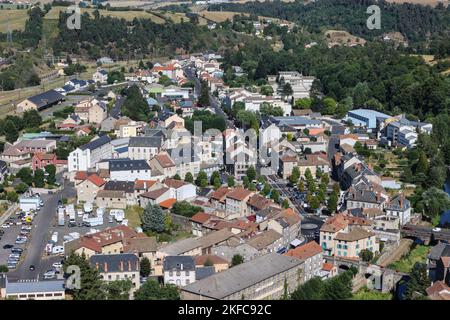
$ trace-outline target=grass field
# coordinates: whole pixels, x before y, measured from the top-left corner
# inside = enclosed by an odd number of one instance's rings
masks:
[[[125,219],[128,219],[128,226],[132,228],[139,227],[141,226],[141,216],[144,210],[144,209],[138,206],[129,206],[125,211]]]
[[[399,260],[389,265],[388,268],[393,269],[406,273],[410,273],[413,267],[416,262],[426,263],[427,255],[429,251],[429,247],[422,245],[418,245],[407,254],[407,255],[403,257]]]
[[[26,21],[28,17],[27,12],[27,10],[0,10],[0,32],[4,33],[8,31],[8,25],[10,29],[11,30],[24,30]]]
[[[392,300],[393,298],[392,294],[388,293],[382,293],[376,290],[371,290],[366,287],[364,287],[356,292],[351,299],[352,300]]]

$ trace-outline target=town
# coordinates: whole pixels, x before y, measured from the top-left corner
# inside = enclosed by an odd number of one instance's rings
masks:
[[[428,159],[430,153],[448,152],[430,148],[431,141],[450,131],[448,123],[422,121],[406,112],[390,112],[361,105],[339,111],[342,105],[326,95],[319,95],[324,107],[319,111],[313,106],[317,95],[317,76],[287,68],[268,75],[260,85],[230,85],[230,79],[238,79],[248,72],[239,63],[225,69],[226,52],[217,50],[206,50],[158,59],[141,59],[130,67],[110,67],[116,63],[108,56],[99,58],[90,80],[65,75],[61,86],[23,97],[14,105],[15,111],[0,121],[0,131],[6,137],[0,157],[0,299],[38,300],[83,299],[112,300],[196,300],[365,299],[369,296],[376,300],[409,299],[450,300],[450,230],[442,212],[450,209],[449,164]],[[55,74],[63,74],[78,62],[73,58],[60,58],[52,65]],[[82,277],[80,286],[70,282],[74,279],[73,265],[90,275]],[[273,24],[254,24],[262,35]]]

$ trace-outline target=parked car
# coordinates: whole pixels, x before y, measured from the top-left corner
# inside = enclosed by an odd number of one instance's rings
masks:
[[[61,262],[56,262],[52,264],[53,267],[57,269],[61,269],[63,265],[62,264]]]
[[[10,226],[10,225],[6,223],[2,225],[2,228],[9,228]]]
[[[45,273],[44,274],[44,279],[52,279],[56,277],[56,271],[54,270],[49,270]]]
[[[12,248],[11,251],[13,253],[21,254],[23,253],[23,249],[21,248]]]
[[[30,271],[34,271],[35,270],[35,266],[34,265],[30,265],[29,268]]]
[[[14,247],[14,245],[8,244],[7,244],[3,246],[3,249],[10,249]]]

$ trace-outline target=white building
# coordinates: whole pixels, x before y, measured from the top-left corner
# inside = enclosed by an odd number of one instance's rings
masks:
[[[95,166],[99,161],[103,159],[110,159],[112,155],[112,151],[111,138],[105,134],[104,136],[99,137],[82,146],[79,147],[70,153],[68,159],[68,172],[82,171],[86,171],[91,168]]]
[[[188,285],[196,281],[195,262],[193,256],[166,256],[163,263],[164,275],[164,284],[173,284],[179,286],[179,287]]]
[[[124,181],[147,180],[151,180],[151,170],[149,164],[144,160],[117,159],[118,160],[110,160],[109,164],[110,176],[111,181]]]
[[[167,178],[162,182],[168,187],[169,187],[171,194],[170,198],[174,198],[178,201],[181,201],[189,199],[192,199],[196,197],[196,186],[190,183],[185,182],[180,180],[170,179],[172,178]]]

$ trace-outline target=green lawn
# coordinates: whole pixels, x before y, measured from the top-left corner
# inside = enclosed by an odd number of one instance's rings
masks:
[[[422,245],[418,245],[406,255],[399,260],[389,265],[388,268],[394,269],[406,273],[410,273],[413,267],[416,262],[426,263],[427,256],[429,249],[427,246]]]
[[[138,206],[128,206],[125,211],[125,218],[128,219],[128,226],[132,228],[139,227],[141,226],[141,216],[144,210],[144,209]]]
[[[366,287],[364,287],[356,292],[351,299],[352,300],[392,300],[393,298],[392,294],[388,293],[382,293],[379,291],[375,290],[371,290]]]

